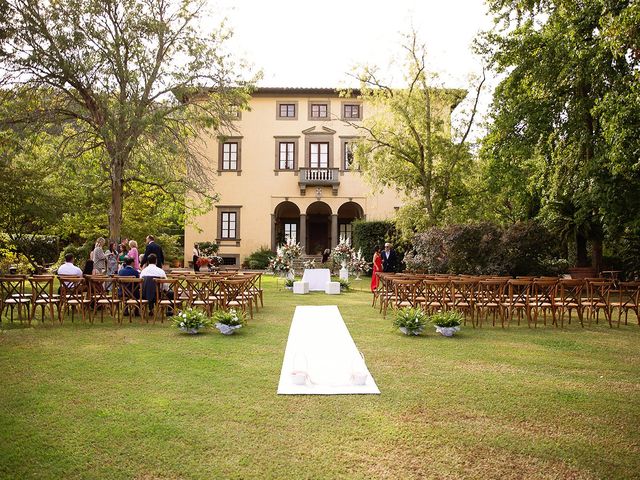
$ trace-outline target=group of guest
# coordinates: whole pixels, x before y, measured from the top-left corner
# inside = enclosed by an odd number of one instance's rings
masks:
[[[164,255],[161,247],[156,243],[153,235],[146,236],[146,246],[144,254],[140,254],[138,250],[138,245],[136,241],[124,239],[119,245],[111,241],[107,250],[104,250],[105,240],[102,236],[96,240],[95,246],[85,266],[84,274],[98,274],[117,275],[127,264],[136,271],[140,273],[141,267],[149,264],[148,260],[151,254],[155,254],[157,266],[161,269],[164,262]]]

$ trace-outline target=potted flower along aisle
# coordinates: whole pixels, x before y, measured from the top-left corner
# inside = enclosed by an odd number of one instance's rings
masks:
[[[449,311],[447,312],[438,312],[430,317],[431,323],[434,325],[437,332],[446,337],[450,337],[460,330],[460,326],[463,319],[462,313],[455,311]]]
[[[334,249],[331,255],[334,262],[342,266],[341,267],[339,274],[340,279],[348,280],[348,271],[347,267],[349,263],[352,259],[354,255],[353,249],[351,248],[349,239],[341,236],[338,245]]]
[[[234,334],[236,330],[240,329],[246,322],[246,317],[244,311],[237,311],[233,308],[228,311],[218,311],[214,314],[213,318],[215,322],[215,326],[222,334],[227,335]]]
[[[175,316],[173,320],[173,325],[183,332],[190,334],[197,334],[201,329],[211,325],[211,320],[203,311],[191,308],[189,308],[182,311]]]
[[[294,261],[299,258],[302,252],[302,248],[300,244],[291,239],[287,239],[285,244],[278,246],[276,253],[276,257],[271,257],[268,269],[273,272],[274,275],[287,276],[285,277],[292,280],[295,278]]]
[[[418,308],[405,307],[397,311],[393,324],[397,328],[406,335],[420,335],[426,326],[426,315],[424,311]]]

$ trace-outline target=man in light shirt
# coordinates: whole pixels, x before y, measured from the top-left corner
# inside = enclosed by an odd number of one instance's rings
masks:
[[[57,271],[57,275],[76,276],[82,276],[83,274],[82,270],[78,267],[73,264],[74,256],[71,252],[65,255],[65,263],[60,266]]]
[[[157,300],[156,297],[155,283],[152,278],[167,278],[166,274],[163,269],[157,266],[157,259],[156,255],[152,253],[146,258],[147,265],[140,273],[140,278],[144,278],[142,298],[149,302],[149,312],[152,313],[155,304]],[[168,291],[168,285],[162,285],[163,289],[166,291],[167,298],[172,298],[174,292]]]

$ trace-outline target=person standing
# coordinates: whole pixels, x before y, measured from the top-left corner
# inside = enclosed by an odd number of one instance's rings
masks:
[[[199,272],[200,268],[198,264],[198,260],[200,259],[201,254],[199,250],[199,247],[197,243],[194,244],[193,253],[193,264],[194,272]]]
[[[129,248],[128,256],[134,260],[133,265],[134,268],[139,271],[140,269],[139,255],[137,242],[135,240],[131,240],[130,239],[129,244],[130,250]]]
[[[103,248],[105,241],[104,237],[99,237],[96,241],[94,250],[93,251],[93,260],[94,264],[93,271],[94,274],[104,274],[107,269],[107,258]]]
[[[379,280],[377,273],[383,271],[383,266],[382,257],[380,253],[380,247],[376,246],[374,250],[373,259],[373,265],[371,285],[371,291],[374,292],[378,288]]]
[[[106,254],[107,260],[107,275],[116,275],[118,270],[118,256],[116,244],[112,242],[109,244],[109,248]]]
[[[324,264],[328,262],[331,253],[330,249],[325,249],[322,255],[322,263]]]
[[[125,261],[127,257],[128,259],[128,246],[126,245],[122,245],[122,243],[119,247],[119,257],[118,257],[120,268],[123,268],[125,265]]]
[[[156,257],[157,267],[161,269],[164,262],[164,256],[162,248],[156,243],[153,235],[148,235],[146,238],[147,245],[141,262],[143,266],[148,264],[149,255],[154,254]]]
[[[384,250],[382,254],[383,272],[387,273],[388,272],[392,272],[390,273],[396,272],[397,266],[397,256],[395,250],[393,250],[391,243],[386,242]]]

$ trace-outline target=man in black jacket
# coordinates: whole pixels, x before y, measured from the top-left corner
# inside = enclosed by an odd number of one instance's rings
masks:
[[[392,249],[392,245],[389,243],[385,243],[385,248],[382,254],[383,268],[383,272],[396,272],[397,268],[397,262],[398,264],[397,256],[396,252]]]
[[[148,264],[149,255],[154,254],[156,255],[158,268],[162,268],[164,261],[164,257],[162,248],[156,243],[153,235],[148,235],[146,238],[147,245],[141,263],[142,266]]]

